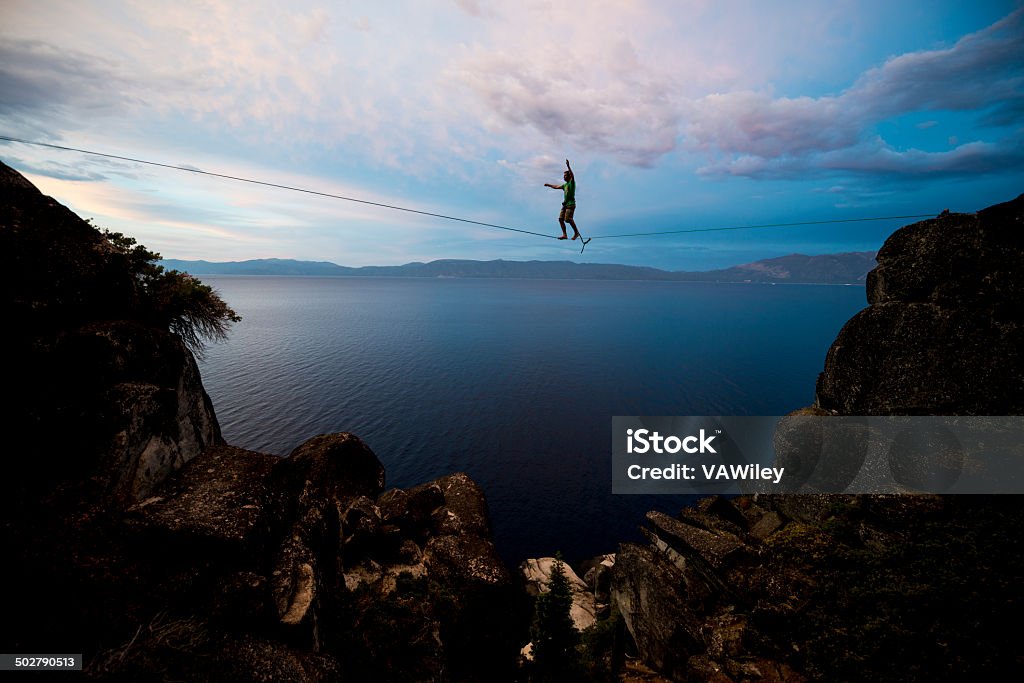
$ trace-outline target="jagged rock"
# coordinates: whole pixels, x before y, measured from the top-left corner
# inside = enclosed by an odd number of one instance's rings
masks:
[[[98,432],[104,422],[109,425],[109,444],[99,466],[104,473],[108,489],[118,498],[134,502],[148,495],[170,474],[212,445],[221,440],[211,408],[198,380],[198,374],[191,356],[183,356],[182,372],[176,386],[169,387],[137,382],[116,384],[106,395],[109,420],[96,423]]]
[[[173,476],[160,491],[160,495],[147,499],[129,509],[128,524],[139,533],[154,536],[157,543],[172,544],[175,552],[194,550],[197,543],[207,553],[212,552],[225,556],[253,556],[260,552],[268,541],[270,522],[267,518],[267,507],[271,494],[267,484],[268,476],[279,458],[230,446],[212,446]]]
[[[407,565],[414,565],[421,564],[423,557],[422,550],[417,543],[409,539],[404,539],[399,546],[397,556],[399,563]]]
[[[452,676],[457,679],[479,680],[507,676],[514,669],[518,656],[517,635],[525,625],[521,620],[520,599],[506,567],[499,557],[489,536],[467,535],[444,535],[430,538],[423,550],[423,563],[430,579],[437,587],[436,595],[450,605],[450,613],[445,621],[447,662],[453,667]],[[467,479],[457,488],[466,491],[466,484],[472,483]],[[471,488],[478,491],[474,483]]]
[[[735,683],[733,679],[725,673],[723,665],[706,655],[695,655],[688,660],[688,676],[686,680],[698,683]]]
[[[662,538],[648,528],[641,528],[641,533],[661,555],[668,562],[674,565],[680,574],[691,601],[700,602],[726,590],[726,583],[705,562],[689,553],[685,554],[674,548]]]
[[[431,482],[405,490],[392,489],[383,493],[377,501],[384,521],[396,525],[407,534],[422,541],[429,535],[432,515],[445,503],[445,496],[439,484]]]
[[[75,363],[84,358],[92,359],[91,368],[77,373],[88,391],[99,391],[104,400],[88,407],[83,414],[90,422],[91,440],[106,444],[97,464],[109,490],[117,497],[129,501],[136,501],[146,496],[170,474],[211,446],[222,442],[212,405],[202,386],[195,360],[180,341],[169,333],[126,322],[89,325],[63,339],[54,349],[57,364]],[[159,359],[147,363],[139,358]]]
[[[364,499],[356,499],[345,514],[359,525],[379,511],[381,523],[364,526],[368,534],[353,554],[351,541],[344,546],[343,581],[355,603],[346,608],[371,615],[382,605],[386,606],[388,638],[423,653],[417,665],[405,673],[413,679],[472,680],[506,677],[515,665],[517,649],[514,633],[522,626],[517,615],[519,601],[508,571],[494,548],[484,492],[467,476],[459,473],[406,490],[393,489],[381,494],[373,506]],[[394,660],[393,645],[363,642],[373,657]]]
[[[283,496],[282,519],[292,520],[278,551],[273,572],[272,590],[281,625],[291,632],[290,638],[315,650],[321,647],[320,611],[331,611],[339,598],[333,589],[342,583],[342,516],[360,498],[376,498],[384,488],[384,469],[374,453],[357,437],[347,432],[317,436],[306,441],[275,465],[270,480]],[[367,500],[363,506],[366,520],[377,515],[370,509],[374,505]]]
[[[729,559],[745,549],[745,544],[741,539],[731,533],[720,531],[714,532],[696,527],[683,521],[676,520],[660,512],[652,511],[647,513],[646,518],[652,525],[654,534],[676,551],[689,558],[701,561],[714,569],[721,569]]]
[[[280,643],[249,635],[233,636],[216,634],[206,621],[194,615],[174,616],[162,612],[151,618],[127,643],[84,660],[85,673],[90,679],[111,680],[194,680],[245,683],[250,681],[310,683],[324,683],[341,680],[341,669],[336,658],[294,649]]]
[[[424,562],[432,576],[436,579],[456,590],[478,587],[507,586],[510,582],[508,571],[489,540],[475,536],[447,536],[435,536],[429,540],[423,551]]]
[[[581,631],[593,625],[596,621],[596,607],[594,594],[568,564],[562,562],[563,569],[570,586],[572,597],[572,604],[570,608],[570,615],[576,628]],[[548,592],[555,558],[547,557],[535,559],[529,559],[520,564],[520,572],[526,582],[526,589],[529,594],[534,596]]]
[[[283,599],[279,603],[279,612],[281,616],[281,622],[286,625],[297,625],[310,616],[313,600],[316,594],[316,580],[312,564],[308,562],[294,564],[296,570],[290,578],[288,589],[283,595]]]
[[[734,532],[747,529],[747,521],[742,512],[728,499],[719,495],[699,499],[696,506],[696,510],[704,514],[718,529],[725,523],[732,524]]]
[[[595,593],[597,603],[608,603],[613,571],[615,563],[615,554],[603,554],[581,563],[581,569],[584,573],[583,580],[590,592]]]
[[[612,595],[625,624],[635,643],[640,657],[666,676],[684,681],[689,656],[703,652],[701,621],[697,611],[685,608],[694,602],[690,583],[679,580],[679,568],[662,554],[650,547],[624,543],[616,555],[616,568],[612,585]]]
[[[782,519],[775,511],[769,511],[762,515],[755,524],[750,528],[750,535],[760,540],[765,539],[781,527],[783,523]]]
[[[726,668],[734,681],[756,681],[760,683],[802,683],[807,679],[786,664],[764,658],[755,658],[740,660],[730,659],[726,661]]]
[[[297,533],[286,538],[278,550],[276,563],[272,572],[271,590],[279,622],[284,628],[290,642],[318,651],[321,643],[318,631],[318,615],[321,599],[331,597],[324,594],[323,582],[320,576],[320,559],[304,538]]]
[[[444,506],[433,513],[431,519],[433,533],[437,535],[463,535],[490,536],[491,526],[485,497],[478,485],[464,473],[457,473],[440,478],[431,484],[438,487],[443,496]]]
[[[371,499],[365,496],[358,496],[342,514],[341,523],[341,531],[342,541],[349,549],[372,543],[380,535],[383,522],[380,509]]]
[[[748,620],[745,616],[736,614],[731,612],[711,617],[705,624],[705,633],[706,651],[712,657],[720,659],[744,655],[743,638],[748,626]]]
[[[832,515],[837,506],[856,504],[856,496],[833,494],[787,494],[785,495],[760,495],[756,496],[758,504],[771,511],[778,512],[786,518],[804,522],[818,523]]]
[[[398,589],[398,581],[404,574],[411,579],[420,579],[428,577],[428,572],[422,558],[422,553],[417,549],[417,556],[409,558],[410,562],[382,565],[369,559],[353,567],[347,567],[343,578],[346,588],[350,591],[356,591],[362,588],[372,589],[377,595],[386,596]]]
[[[275,469],[274,475],[285,489],[298,494],[300,507],[304,501],[325,500],[337,502],[348,501],[362,495],[374,499],[384,490],[384,467],[367,445],[354,435],[342,432],[317,436],[308,440],[293,450],[289,456],[281,460]]]
[[[69,474],[90,478],[110,504],[125,507],[147,496],[169,475],[209,447],[222,442],[212,405],[202,386],[194,358],[181,342],[168,332],[130,322],[92,323],[63,334],[51,345],[28,356],[28,365],[46,365],[38,369],[47,385],[48,397],[36,397],[37,389],[27,389],[28,403],[18,410],[26,411],[20,420],[39,430],[57,429],[54,443],[45,445],[43,453],[54,450],[50,463],[54,470],[39,476],[49,479]],[[59,428],[46,426],[57,420],[63,421]]]

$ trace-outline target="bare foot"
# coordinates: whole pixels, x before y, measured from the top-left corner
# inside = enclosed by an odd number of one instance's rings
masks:
[[[567,235],[563,234],[563,235],[557,238],[557,239],[561,240],[565,240],[568,239]]]
[[[578,239],[582,236],[577,232],[577,233],[576,232],[572,238],[572,240],[574,240]]]

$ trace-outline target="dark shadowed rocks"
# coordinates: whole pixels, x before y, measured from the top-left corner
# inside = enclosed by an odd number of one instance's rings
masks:
[[[512,678],[518,651],[518,593],[494,547],[485,494],[466,474],[455,474],[406,490],[384,491],[385,471],[375,453],[355,435],[337,432],[308,439],[284,459],[225,445],[193,356],[179,338],[139,312],[138,288],[128,262],[98,231],[0,163],[0,278],[3,284],[2,314],[14,325],[4,339],[11,367],[9,389],[18,400],[3,416],[10,442],[20,445],[0,483],[0,543],[11,552],[0,565],[5,611],[2,642],[12,651],[83,651],[87,676],[108,680],[314,681],[500,681]]]
[[[308,440],[298,447],[286,458],[280,461],[277,467],[276,478],[282,488],[301,504],[318,499],[325,499],[338,504],[343,501],[362,496],[369,496],[376,498],[384,488],[384,467],[366,444],[352,434],[341,433],[321,435]]]
[[[713,500],[708,513],[687,509],[676,517],[651,512],[645,532],[649,544],[622,544],[616,557],[611,596],[640,659],[674,681],[949,680],[999,678],[1017,667],[1011,637],[1000,624],[1024,603],[1016,578],[1024,569],[1018,544],[1006,542],[1022,519],[1012,500],[988,501],[979,497],[899,496],[773,496]],[[734,523],[738,512],[745,522]]]
[[[868,275],[867,292],[869,307],[847,322],[829,351],[817,388],[817,406],[832,413],[857,415],[914,414],[957,414],[980,415],[1021,414],[1024,410],[1024,311],[1020,304],[1024,294],[1024,196],[973,214],[947,214],[897,230],[878,253],[878,267]]]
[[[130,510],[129,524],[146,561],[152,561],[150,581],[181,610],[190,610],[191,618],[203,621],[214,636],[184,656],[200,658],[222,642],[262,643],[259,647],[288,653],[282,660],[300,680],[337,680],[332,672],[341,671],[357,680],[500,680],[512,674],[516,651],[514,614],[519,600],[508,571],[494,548],[483,491],[464,474],[455,474],[407,491],[393,489],[382,495],[385,471],[372,451],[355,435],[342,433],[316,436],[282,459],[225,446],[210,449],[168,480],[165,486]],[[218,666],[226,666],[236,649],[216,652]]]
[[[145,499],[130,508],[125,520],[129,527],[155,534],[161,544],[177,542],[183,545],[174,552],[189,552],[189,547],[199,543],[208,551],[228,558],[265,546],[270,532],[268,525],[268,506],[273,491],[267,484],[268,476],[279,458],[226,445],[217,445],[209,448],[183,468],[162,487],[159,494]]]
[[[609,606],[611,583],[616,558],[615,554],[603,554],[584,561],[580,566],[580,571],[587,590],[595,595],[596,608],[599,613]]]
[[[641,659],[673,680],[706,682],[834,680],[973,680],[1005,678],[1019,668],[1012,639],[1001,624],[1024,604],[1024,554],[1012,539],[1023,520],[1012,497],[778,495],[705,499],[674,517],[655,512],[647,515],[647,545],[623,544],[617,556],[611,593]],[[823,438],[799,418],[803,415],[1020,415],[1024,408],[1024,200],[1024,196],[971,215],[947,214],[900,229],[887,240],[867,281],[868,307],[848,321],[829,350],[814,406],[795,412],[775,433],[776,452],[820,452],[820,448],[795,448]]]
[[[1024,281],[1020,273],[1020,261],[1024,248],[1024,195],[1014,200],[987,208],[975,214],[944,213],[938,217],[903,227],[890,236],[877,255],[878,265],[867,277],[867,297],[870,304],[897,303],[933,303],[950,309],[963,308],[990,310],[1011,315],[1012,303],[1024,297]]]
[[[146,496],[166,476],[220,440],[219,429],[192,355],[176,336],[139,318],[139,289],[126,254],[118,253],[98,230],[59,203],[41,193],[17,172],[0,162],[0,311],[6,323],[3,345],[9,364],[5,379],[8,393],[16,398],[2,416],[4,431],[11,442],[30,445],[31,456],[12,459],[9,475],[0,486],[0,506],[59,495],[68,488],[70,504],[84,487],[89,489],[88,498],[101,508],[123,508]]]
[[[622,544],[616,556],[616,569],[612,585],[612,596],[642,659],[658,670],[670,676],[684,677],[689,657],[701,651],[700,640],[701,622],[697,611],[683,607],[708,596],[704,584],[696,585],[692,574],[680,576],[681,571],[685,572],[685,563],[677,563],[673,557],[653,547],[633,544]]]

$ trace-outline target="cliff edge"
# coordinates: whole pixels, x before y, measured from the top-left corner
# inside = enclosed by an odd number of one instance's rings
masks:
[[[313,437],[283,459],[225,444],[190,348],[151,313],[133,253],[37,189],[16,171],[0,163],[0,274],[11,402],[2,417],[9,445],[0,486],[0,542],[7,551],[0,574],[5,610],[2,641],[5,652],[83,652],[86,676],[104,680],[328,681],[509,680],[516,666],[519,594],[494,547],[486,501],[480,488],[465,474],[453,474],[407,490],[385,489],[384,465],[360,438],[344,432]]]
[[[133,277],[128,256],[116,250],[104,235],[53,199],[46,197],[14,170],[0,163],[0,279],[3,289],[2,314],[8,324],[5,336],[12,404],[4,413],[5,433],[27,448],[9,461],[5,500],[31,500],[41,495],[53,495],[61,486],[90,487],[92,498],[124,503],[147,493],[167,475],[221,439],[219,429],[192,355],[174,334],[146,322],[142,309],[139,282]]]
[[[936,218],[906,226],[891,235],[877,255],[878,266],[868,274],[866,291],[869,305],[846,324],[831,347],[817,385],[816,407],[832,413],[854,415],[1019,415],[1024,413],[1024,286],[1024,196],[971,214],[944,213]]]
[[[650,543],[621,545],[612,574],[612,598],[639,658],[672,680],[735,683],[742,681],[819,681],[1002,680],[1024,666],[1009,625],[1024,604],[1024,549],[1019,538],[1024,516],[1013,496],[789,496],[710,497],[674,516],[649,512],[643,531]],[[1024,229],[1024,196],[974,214],[948,214],[898,229],[886,242],[867,281],[868,307],[847,322],[828,352],[814,405],[804,411],[825,415],[1024,415]]]

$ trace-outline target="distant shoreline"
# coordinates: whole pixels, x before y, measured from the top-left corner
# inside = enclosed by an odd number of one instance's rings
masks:
[[[194,275],[205,277],[229,278],[234,279],[250,278],[273,279],[313,279],[334,280],[341,279],[364,280],[368,279],[381,280],[389,279],[414,280],[487,280],[570,282],[635,282],[688,285],[701,284],[783,286],[827,286],[846,287],[850,286],[865,287],[867,283],[861,282],[798,282],[776,281],[728,281],[706,280],[669,280],[612,278],[586,278],[582,277],[560,278],[501,276],[503,277],[473,276],[442,276],[384,275],[321,275],[275,274],[224,273],[208,272]]]
[[[437,260],[426,263],[415,262],[397,266],[375,266],[347,267],[332,263],[283,259],[261,259],[244,261],[218,262],[165,259],[160,263],[166,268],[184,271],[196,276],[325,277],[395,277],[417,279],[519,279],[615,281],[709,282],[747,284],[820,284],[865,285],[868,272],[875,266],[875,251],[810,256],[795,254],[709,271],[667,271],[652,267],[615,264],[579,263],[569,261]]]

